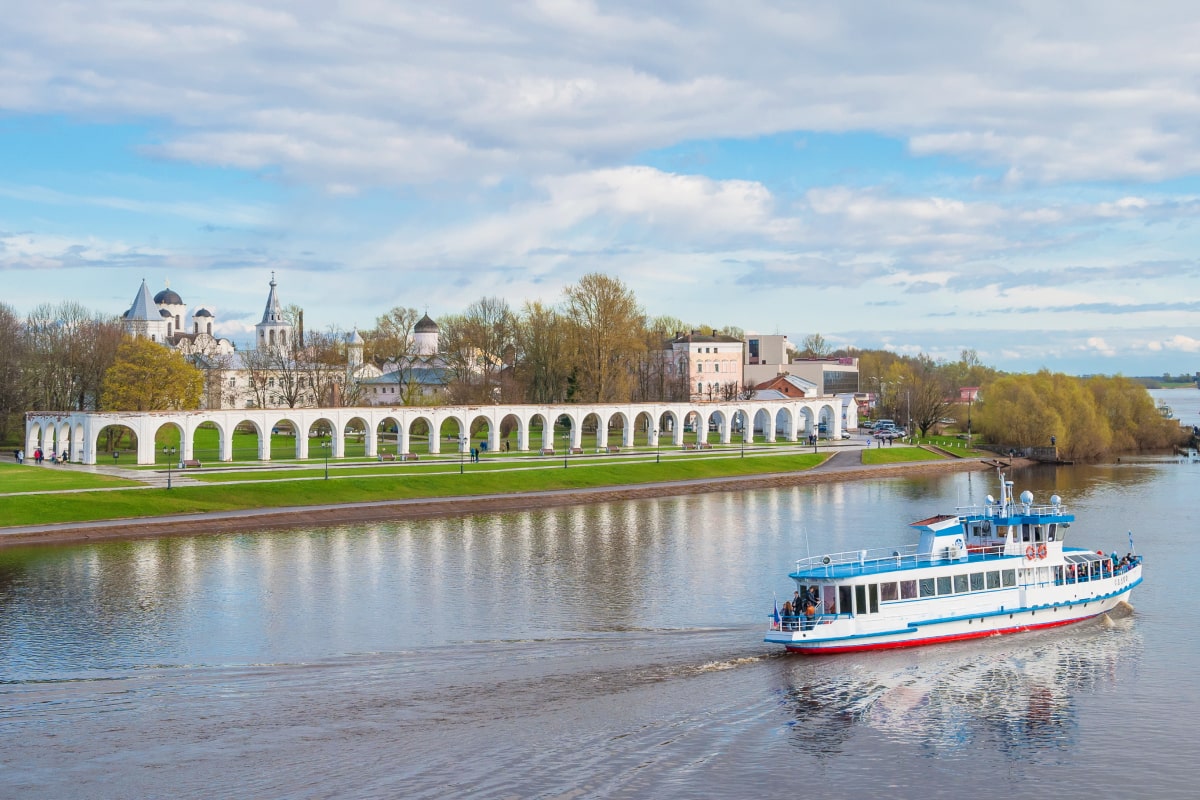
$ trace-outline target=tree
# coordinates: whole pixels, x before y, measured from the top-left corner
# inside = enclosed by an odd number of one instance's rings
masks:
[[[632,392],[633,378],[629,367],[646,347],[641,332],[644,325],[644,315],[631,291],[617,279],[597,273],[582,276],[578,284],[565,290],[566,313],[572,333],[572,343],[577,356],[577,376],[580,398],[590,402],[627,402]]]
[[[469,403],[489,402],[497,399],[495,389],[503,389],[501,375],[510,366],[516,351],[516,319],[506,301],[495,297],[485,297],[472,303],[462,315],[449,318],[443,328],[447,342],[446,352],[452,354],[457,385],[450,388],[456,402]]]
[[[117,349],[126,336],[122,325],[117,319],[93,313],[78,303],[66,302],[57,305],[41,304],[28,315],[25,326],[27,356],[22,374],[22,382],[29,403],[39,410],[93,410],[99,401],[103,378],[114,361]]]
[[[567,399],[569,382],[573,369],[567,322],[557,310],[536,301],[525,304],[515,329],[516,354],[514,368],[514,379],[523,389],[525,402],[537,404],[559,403]]]
[[[801,356],[807,358],[825,358],[831,351],[831,347],[821,334],[817,333],[813,333],[805,337],[801,344]]]
[[[416,379],[415,326],[421,316],[416,309],[397,306],[377,318],[374,329],[364,334],[364,358],[384,369],[389,364],[395,368],[394,373],[398,382],[397,397],[401,404],[410,405],[419,394],[420,387]]]
[[[12,309],[7,305],[0,302],[0,441],[7,440],[19,415],[26,410],[25,389],[21,377],[26,365],[26,342],[23,327],[20,320]]]
[[[101,396],[101,406],[106,410],[135,411],[177,410],[193,410],[199,407],[203,392],[204,377],[200,370],[188,363],[179,352],[144,338],[128,340],[119,346],[114,363],[105,373]]]

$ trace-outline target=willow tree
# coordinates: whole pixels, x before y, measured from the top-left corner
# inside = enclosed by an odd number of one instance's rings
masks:
[[[204,377],[201,371],[187,362],[184,356],[176,350],[144,338],[127,340],[118,347],[115,361],[105,374],[101,394],[101,406],[104,410],[125,411],[191,410],[199,408],[204,388]]]
[[[577,397],[584,402],[627,402],[632,395],[634,376],[630,367],[647,346],[643,337],[644,315],[632,292],[618,279],[597,272],[582,276],[578,284],[565,289],[565,313],[569,322],[576,359]]]

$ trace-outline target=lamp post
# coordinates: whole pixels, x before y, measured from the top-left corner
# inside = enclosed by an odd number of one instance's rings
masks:
[[[744,411],[740,411],[739,415],[741,422],[741,453],[740,457],[744,458],[745,445],[746,439],[746,416]]]
[[[467,438],[460,435],[458,441],[460,453],[460,475],[464,473],[464,456]]]
[[[167,488],[169,491],[172,487],[172,462],[177,451],[176,447],[164,446],[162,450],[167,457],[168,473],[168,479]]]
[[[329,475],[329,457],[331,446],[331,437],[322,443],[321,446],[324,451],[325,464],[324,471],[324,479],[328,481]]]
[[[657,427],[652,428],[652,433],[654,437],[656,450],[656,463],[661,463],[660,456],[660,438],[659,440],[660,433]]]
[[[972,428],[971,430],[972,419],[971,414],[974,394],[972,391],[968,396],[967,441],[967,448],[971,449],[971,438]]]

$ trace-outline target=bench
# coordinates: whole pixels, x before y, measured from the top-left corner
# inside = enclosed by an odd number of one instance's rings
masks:
[[[583,454],[583,449],[580,447],[573,447],[569,449],[571,454]]]
[[[547,456],[551,456],[555,454],[554,448],[544,448],[541,450],[541,454]]]
[[[409,452],[404,454],[403,460],[408,461],[417,461],[418,459],[417,454]]]
[[[196,459],[189,459],[181,462],[184,469],[185,468],[201,468],[202,466],[201,462]]]
[[[379,459],[381,462],[386,461],[396,461],[396,454],[392,453],[383,453],[379,455]]]
[[[608,446],[605,450],[609,453],[620,453],[620,447],[614,446]]]

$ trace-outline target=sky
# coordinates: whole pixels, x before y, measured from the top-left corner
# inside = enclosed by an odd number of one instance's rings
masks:
[[[283,302],[304,307],[306,328],[366,329],[393,305],[449,315],[484,297],[555,304],[586,273],[619,277],[650,315],[801,340],[816,332],[834,347],[880,348],[954,361],[967,349],[999,370],[1148,375],[1200,372],[1200,11],[1189,1],[969,3],[932,0],[677,2],[312,1],[0,0],[0,300],[20,312],[69,299],[114,316],[130,307],[142,279],[215,311],[220,334],[245,343],[261,317],[272,272]]]

